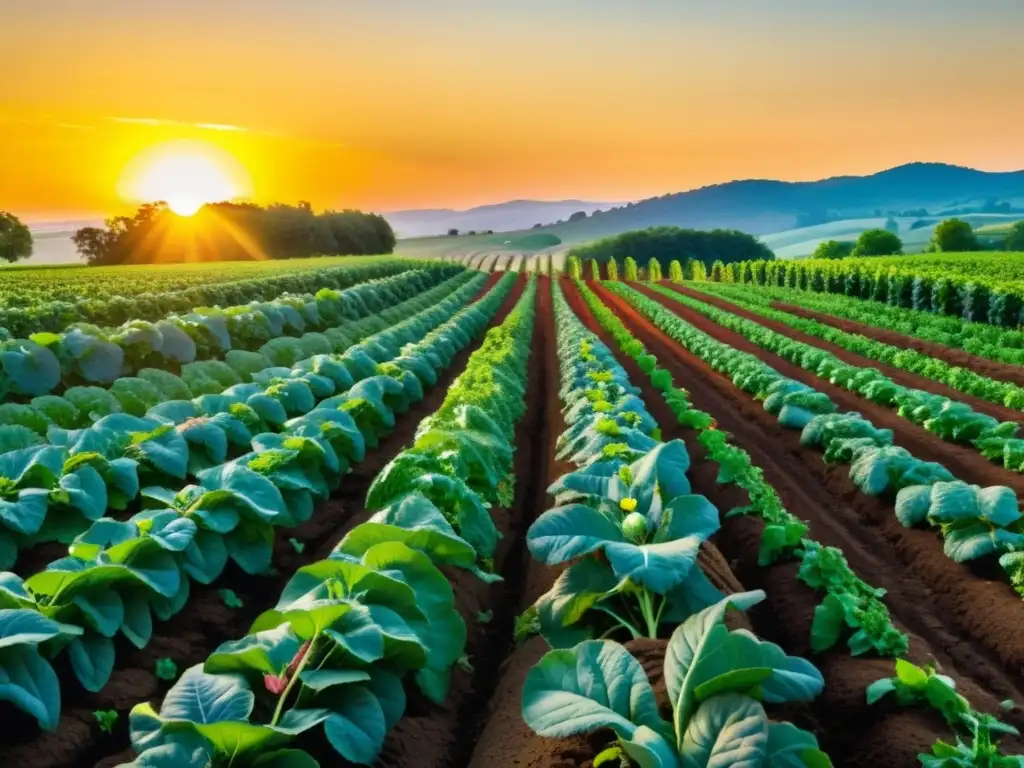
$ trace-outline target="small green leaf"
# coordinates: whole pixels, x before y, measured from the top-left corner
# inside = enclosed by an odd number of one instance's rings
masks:
[[[119,718],[119,713],[115,710],[97,710],[92,713],[99,725],[100,730],[108,734],[112,734]]]
[[[217,591],[222,600],[227,607],[233,609],[239,609],[244,607],[244,603],[232,589],[221,589]]]
[[[488,610],[483,612],[478,612],[477,617],[477,623],[485,625],[492,621],[494,615],[493,610]]]
[[[289,543],[297,554],[302,554],[306,546],[305,542],[302,542],[295,538],[290,538]]]
[[[178,676],[178,669],[176,663],[171,659],[167,657],[163,657],[157,660],[155,670],[155,674],[158,679],[166,681],[173,681]]]

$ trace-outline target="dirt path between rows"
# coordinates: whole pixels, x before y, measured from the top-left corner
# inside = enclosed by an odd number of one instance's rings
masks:
[[[396,430],[382,439],[377,448],[368,450],[365,460],[355,465],[329,500],[318,505],[311,519],[295,529],[276,529],[273,562],[276,574],[252,577],[230,562],[222,577],[209,587],[192,582],[192,592],[187,606],[168,622],[157,624],[150,643],[140,651],[120,637],[117,641],[117,662],[109,683],[97,694],[82,691],[64,659],[57,661],[57,671],[62,683],[62,715],[56,734],[42,733],[19,713],[10,713],[0,747],[8,764],[26,768],[79,768],[92,765],[108,768],[135,757],[129,748],[128,711],[140,701],[159,702],[170,685],[154,677],[156,660],[171,657],[181,671],[202,661],[222,642],[244,636],[258,614],[274,605],[283,587],[297,569],[327,556],[360,514],[368,487],[382,467],[411,442],[419,421],[437,409],[453,379],[461,373],[470,354],[478,347],[483,335],[455,357],[450,367],[439,373],[437,384],[425,393],[425,398],[397,418]],[[113,734],[100,732],[92,712],[102,709],[114,709],[121,713]],[[511,310],[526,285],[521,277],[497,312],[490,326],[500,323]],[[226,607],[218,592],[222,589],[232,589],[244,603],[237,611]],[[492,276],[473,300],[479,299],[502,275]],[[292,538],[305,545],[301,554],[289,543]]]
[[[898,416],[896,412],[831,383],[746,339],[743,335],[726,328],[684,305],[637,282],[632,287],[654,300],[687,322],[719,341],[757,357],[785,376],[804,383],[816,390],[827,394],[842,411],[851,411],[860,413],[877,427],[887,428],[893,431],[896,444],[905,448],[919,459],[941,463],[961,480],[983,486],[1004,485],[1012,488],[1018,496],[1024,495],[1024,476],[1004,469],[986,459],[972,447],[946,442],[924,429]]]
[[[848,333],[858,334],[888,344],[902,348],[909,348],[944,361],[952,365],[960,366],[997,380],[1011,382],[1024,387],[1024,367],[992,360],[972,354],[962,349],[877,327],[844,318],[834,316],[782,301],[773,301],[771,306],[775,309],[820,322],[840,329]]]
[[[1003,421],[1020,421],[1024,416],[1021,411],[1009,408],[963,393],[929,378],[917,375],[852,352],[839,346],[802,332],[783,323],[765,318],[724,299],[697,291],[675,284],[663,282],[663,286],[683,295],[699,300],[762,325],[787,337],[825,350],[851,365],[866,368],[876,368],[898,384],[938,394],[968,404],[976,411],[990,415]],[[641,284],[632,284],[635,288],[640,288]]]
[[[746,450],[790,511],[809,522],[811,535],[824,544],[842,548],[855,571],[874,586],[886,588],[894,621],[911,635],[912,657],[921,662],[931,656],[960,681],[960,689],[978,706],[996,712],[999,699],[1020,699],[1024,686],[1020,673],[1024,658],[1024,645],[1013,630],[1024,622],[1024,604],[1003,584],[984,582],[945,557],[935,536],[928,531],[907,531],[896,521],[890,504],[861,494],[848,479],[847,468],[825,465],[818,453],[799,445],[799,432],[783,429],[763,407],[656,328],[623,300],[597,285],[590,285],[673,375],[676,384],[689,390],[694,406],[711,414],[736,446]],[[814,706],[822,741],[840,765],[902,766],[937,736],[948,735],[944,725],[912,712],[893,717],[886,707],[866,708],[863,691],[868,682],[891,673],[891,661],[853,659],[843,647],[812,658],[826,676],[826,692]],[[788,562],[765,568],[756,565],[761,522],[751,518],[730,518],[716,540],[743,584],[766,589],[770,598],[761,610],[752,612],[759,633],[785,646],[789,652],[809,655],[810,622],[819,597],[796,578],[796,565]],[[678,437],[687,441],[693,463],[690,473],[694,491],[708,496],[723,511],[746,503],[746,493],[716,484],[717,466],[708,460],[695,432],[679,427],[661,397],[631,361],[620,357],[668,439]]]

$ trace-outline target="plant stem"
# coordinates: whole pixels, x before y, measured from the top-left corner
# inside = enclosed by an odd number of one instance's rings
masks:
[[[609,608],[605,606],[597,606],[597,609],[606,613],[618,621],[620,625],[629,631],[634,639],[637,639],[642,635],[635,627]]]
[[[283,713],[284,704],[289,696],[293,687],[308,663],[313,654],[313,651],[318,637],[314,637],[309,646],[305,654],[289,680],[286,687],[279,700],[275,709],[270,725],[276,727]]]

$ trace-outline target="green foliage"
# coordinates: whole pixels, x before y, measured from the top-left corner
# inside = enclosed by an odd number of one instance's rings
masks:
[[[610,281],[615,281],[619,280],[619,271],[618,262],[614,259],[610,259],[606,264],[607,279]]]
[[[601,279],[600,264],[594,259],[589,259],[587,262],[588,269],[587,270],[589,279],[597,281]]]
[[[669,278],[671,282],[679,284],[683,283],[684,277],[683,269],[679,260],[673,259],[669,265]]]
[[[936,226],[928,249],[937,252],[964,252],[980,250],[978,240],[969,222],[954,218],[950,218],[942,221]]]
[[[694,282],[707,280],[707,271],[704,262],[697,260],[690,260],[685,266],[686,279]]]
[[[104,228],[89,227],[78,230],[72,238],[79,252],[91,266],[199,261],[205,262],[268,258],[289,259],[328,254],[381,254],[393,252],[396,241],[392,228],[382,216],[354,211],[314,213],[308,202],[293,206],[277,204],[265,208],[249,203],[220,202],[204,205],[185,227],[181,225],[177,216],[163,203],[141,205],[133,216],[119,216],[107,220]]]
[[[723,282],[725,277],[724,270],[724,263],[720,260],[716,260],[712,265],[710,276],[710,281],[718,283]]]
[[[12,263],[31,257],[33,250],[33,240],[29,228],[11,213],[0,211],[0,259]]]
[[[662,278],[662,270],[660,262],[656,258],[651,258],[648,263],[647,268],[647,280],[654,282],[659,282]]]
[[[1008,251],[1015,251],[1019,252],[1024,251],[1024,221],[1019,221],[1014,223],[1006,237],[1003,244],[1004,249]]]
[[[566,273],[573,279],[582,279],[582,266],[580,258],[570,254],[566,259]]]
[[[637,262],[635,260],[632,256],[626,256],[624,259],[624,275],[623,279],[627,281],[637,281],[639,278]]]
[[[901,254],[903,247],[902,241],[897,234],[886,229],[870,229],[862,233],[858,238],[852,254],[853,257],[868,257]]]
[[[629,256],[644,264],[655,258],[665,271],[672,259],[695,260],[709,264],[717,258],[727,264],[747,260],[774,260],[774,253],[755,237],[735,230],[721,230],[701,231],[668,226],[660,226],[630,231],[573,248],[570,253],[583,258],[593,258],[602,264],[614,259],[622,260]]]
[[[107,734],[113,734],[116,725],[119,718],[119,713],[115,710],[112,709],[108,710],[97,710],[92,713],[95,720],[96,720],[101,731]]]
[[[157,658],[155,669],[155,676],[159,679],[165,681],[172,681],[176,679],[178,675],[178,668],[176,663],[171,659],[167,657]]]
[[[745,609],[764,599],[763,591],[734,594],[686,620],[672,633],[665,656],[664,678],[672,711],[672,722],[663,721],[646,670],[623,646],[604,640],[587,640],[570,649],[549,651],[528,674],[524,687],[522,710],[527,726],[545,738],[563,738],[607,727],[613,731],[621,752],[639,765],[666,768],[683,765],[704,768],[735,763],[739,744],[744,766],[767,768],[782,761],[796,768],[821,768],[831,765],[828,757],[819,750],[815,736],[788,723],[772,723],[760,702],[810,701],[824,689],[823,677],[808,660],[786,656],[782,649],[743,630],[729,631],[723,619],[730,608]]]
[[[851,256],[855,248],[855,243],[846,241],[828,240],[818,244],[811,257],[813,259],[823,259],[832,260],[845,258]]]

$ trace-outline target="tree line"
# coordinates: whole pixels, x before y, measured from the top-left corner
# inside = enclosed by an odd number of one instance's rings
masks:
[[[297,205],[273,204],[265,207],[249,203],[222,202],[204,205],[193,217],[183,218],[172,212],[164,202],[140,205],[133,216],[118,216],[105,220],[105,227],[88,227],[78,230],[72,237],[78,251],[90,266],[126,264],[168,263],[188,261],[221,261],[301,258],[320,255],[360,255],[392,253],[397,241],[390,224],[380,215],[352,210],[315,212],[307,201]]]
[[[926,249],[927,252],[969,252],[1002,247],[1006,251],[1024,251],[1024,221],[1015,222],[1002,240],[979,237],[969,222],[956,218],[942,220],[937,226]],[[903,253],[903,242],[896,233],[887,228],[866,230],[854,241],[827,240],[819,244],[810,257],[817,259],[839,259],[847,257],[861,257],[899,255]]]
[[[771,260],[776,257],[771,250],[752,235],[734,230],[717,229],[706,231],[667,226],[662,226],[626,232],[575,247],[568,252],[582,261],[593,260],[600,264],[616,261],[624,262],[627,257],[644,264],[654,258],[665,271],[673,260],[679,260],[684,268],[692,261],[699,261],[708,269],[717,261],[726,264],[743,261]]]

